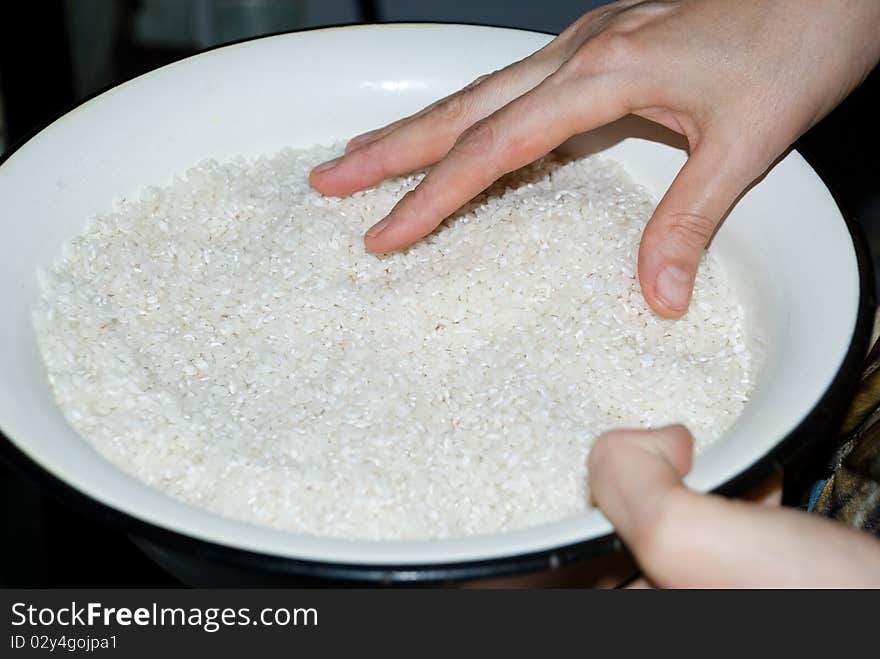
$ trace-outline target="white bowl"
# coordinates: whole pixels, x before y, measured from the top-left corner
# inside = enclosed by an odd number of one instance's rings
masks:
[[[247,156],[341,139],[409,113],[486,73],[529,54],[552,37],[526,31],[462,25],[407,24],[323,29],[263,38],[212,50],[149,73],[89,100],[45,128],[6,158],[0,167],[3,242],[0,251],[0,302],[6,314],[0,329],[0,422],[6,453],[52,490],[166,551],[210,557],[270,575],[295,574],[382,580],[446,579],[537,569],[605,552],[615,544],[611,526],[598,510],[525,530],[452,540],[365,542],[324,539],[263,528],[225,518],[176,501],[126,475],[104,459],[71,429],[54,403],[36,346],[29,315],[37,297],[35,270],[57,258],[62,244],[80,231],[89,216],[110,210],[113,201],[149,185],[160,185],[202,159]],[[748,313],[764,330],[766,358],[753,399],[730,432],[698,458],[687,483],[698,490],[736,493],[773,469],[810,432],[823,432],[855,381],[868,336],[865,262],[830,193],[803,159],[793,151],[740,200],[711,247],[748,292]],[[684,161],[683,151],[660,141],[627,136],[630,124],[624,123],[574,142],[574,150],[599,149],[624,164],[634,178],[659,197]]]

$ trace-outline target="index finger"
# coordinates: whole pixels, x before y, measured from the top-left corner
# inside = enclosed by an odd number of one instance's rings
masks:
[[[369,251],[385,253],[404,248],[432,232],[444,219],[505,174],[528,164],[558,146],[572,135],[595,128],[620,118],[628,112],[621,84],[612,76],[597,76],[574,79],[556,72],[530,92],[518,98],[467,130],[443,159],[431,170],[417,187],[401,199],[388,215],[366,232],[365,243]]]
[[[315,167],[310,174],[310,185],[323,194],[345,196],[374,185],[385,179],[415,171],[437,162],[445,156],[461,134],[471,125],[487,116],[518,96],[531,90],[557,68],[559,63],[553,51],[544,49],[495,73],[479,78],[463,89],[434,103],[412,116],[393,123],[381,129],[354,138],[346,148],[346,155]]]

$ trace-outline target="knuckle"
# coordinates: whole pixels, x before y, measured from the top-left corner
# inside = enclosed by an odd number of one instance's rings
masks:
[[[634,32],[608,29],[593,38],[593,46],[595,53],[603,62],[616,68],[630,65],[636,60],[639,53],[638,40]]]
[[[488,79],[495,74],[499,73],[499,70],[494,72],[481,75],[476,78],[462,89],[461,92],[466,92],[476,88],[482,83]]]
[[[373,142],[363,146],[346,154],[345,161],[350,170],[362,173],[366,177],[377,182],[397,176],[401,173],[400,147],[392,137],[387,135]]]
[[[411,208],[420,208],[426,206],[430,200],[431,195],[428,186],[421,184],[404,194],[400,205]]]
[[[381,176],[383,179],[389,176],[390,170],[387,163],[388,159],[387,140],[383,137],[372,143],[365,145],[359,149],[353,151],[346,155],[346,159],[353,168],[360,169],[365,169],[372,170],[375,176]]]
[[[598,72],[598,68],[595,61],[587,56],[584,52],[584,48],[581,47],[559,67],[557,71],[547,77],[547,81],[556,84],[563,84],[573,79],[584,78],[592,75]]]
[[[703,249],[708,243],[714,233],[716,223],[709,217],[695,213],[674,213],[669,217],[665,227],[665,237],[683,247],[691,249]]]
[[[453,147],[454,151],[469,156],[482,156],[486,154],[491,153],[495,146],[496,140],[495,129],[490,121],[482,120],[475,123],[462,134]]]
[[[574,52],[559,68],[555,75],[558,78],[564,79],[586,77],[599,73],[601,69],[600,63],[593,55],[592,41],[588,41],[577,48]]]
[[[617,2],[612,2],[600,6],[584,14],[578,19],[564,32],[559,36],[569,36],[578,41],[585,41],[600,32],[620,15],[621,9]]]
[[[592,37],[579,46],[564,64],[560,67],[559,72],[565,78],[594,76],[599,74],[623,71],[630,71],[635,67],[638,56],[638,48],[636,44],[636,39],[632,34],[615,30],[605,30]]]
[[[634,31],[647,26],[657,19],[665,17],[676,10],[679,0],[646,0],[632,5],[617,13],[614,17],[614,27],[623,31]]]
[[[443,122],[457,124],[466,120],[470,105],[469,100],[468,88],[441,101],[434,110],[434,116]]]
[[[394,209],[399,209],[400,217],[413,226],[427,225],[431,228],[435,227],[443,217],[433,220],[434,214],[433,210],[442,197],[442,189],[438,189],[436,182],[430,176],[425,178],[422,182],[403,196]]]

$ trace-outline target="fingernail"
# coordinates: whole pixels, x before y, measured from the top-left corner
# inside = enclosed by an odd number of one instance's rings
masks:
[[[668,308],[677,311],[683,311],[687,309],[692,286],[692,277],[688,272],[675,266],[665,266],[658,275],[656,282],[656,291],[658,296]]]
[[[334,168],[340,163],[343,157],[339,157],[323,163],[315,167],[311,172],[315,174],[324,172]]]
[[[380,234],[390,223],[392,219],[390,215],[384,218],[374,225],[366,232],[366,236],[370,237],[374,237]]]

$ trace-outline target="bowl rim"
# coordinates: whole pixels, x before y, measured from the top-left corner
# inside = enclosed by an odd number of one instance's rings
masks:
[[[0,430],[0,457],[44,491],[70,508],[100,523],[165,547],[234,567],[273,573],[282,579],[291,577],[366,584],[396,584],[453,582],[534,572],[625,550],[617,534],[612,532],[580,542],[524,554],[515,554],[495,558],[446,563],[406,564],[358,564],[290,558],[230,546],[197,538],[157,525],[121,511],[84,493],[39,465]],[[829,191],[849,232],[855,255],[859,281],[859,296],[856,320],[845,357],[827,389],[800,423],[753,464],[715,488],[710,492],[730,497],[746,491],[809,449],[821,443],[824,435],[840,421],[859,380],[863,361],[868,349],[873,323],[874,293],[874,274],[866,242],[859,226],[827,185],[811,159],[793,148]],[[388,26],[400,27],[467,26],[485,27],[548,35],[554,33],[492,24],[444,21],[401,21],[384,23],[347,23],[282,31],[228,42],[200,50],[182,59],[109,85],[71,105],[40,124],[0,154],[0,167],[34,137],[56,121],[105,92],[151,72],[217,49],[276,36],[306,32]]]

